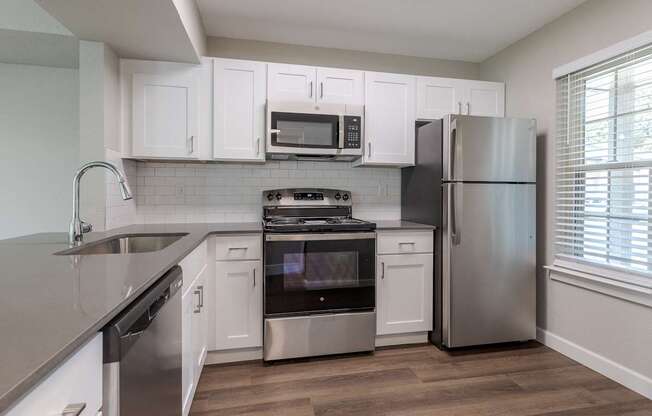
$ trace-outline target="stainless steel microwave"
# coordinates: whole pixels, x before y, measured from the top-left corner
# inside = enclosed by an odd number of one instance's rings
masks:
[[[267,101],[267,127],[266,150],[268,159],[293,159],[354,160],[362,156],[363,119],[364,107],[353,105],[326,103],[277,102]]]

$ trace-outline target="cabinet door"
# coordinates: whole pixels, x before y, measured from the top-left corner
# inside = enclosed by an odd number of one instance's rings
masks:
[[[268,100],[275,101],[311,102],[315,102],[316,72],[314,67],[298,65],[276,64],[268,64]]]
[[[463,114],[481,116],[504,117],[504,84],[502,83],[479,81],[465,81],[467,86],[466,91],[466,107]]]
[[[258,347],[262,346],[262,291],[263,277],[261,273],[261,261],[217,261],[216,274],[215,297],[216,319],[216,349],[220,350],[237,348]]]
[[[438,119],[443,117],[447,114],[461,114],[463,105],[465,104],[465,89],[461,80],[448,78],[424,77],[417,77],[417,119]]]
[[[187,415],[191,406],[195,384],[195,378],[194,374],[195,368],[193,334],[193,324],[195,320],[194,315],[196,314],[198,302],[198,296],[194,293],[195,285],[193,282],[182,296],[182,400],[183,416]]]
[[[415,77],[404,75],[365,72],[365,146],[363,158],[363,165],[385,165],[408,166],[414,164],[415,135],[415,96],[416,82]]]
[[[433,291],[433,254],[416,254],[412,255],[386,255],[377,257],[377,268],[378,272],[377,283],[377,329],[378,335],[432,331]]]
[[[150,74],[138,73],[133,75],[133,97],[132,122],[133,156],[169,158],[198,158],[198,86],[200,70],[194,67],[190,67],[185,70],[180,70],[167,74]]]
[[[214,68],[213,101],[214,121],[213,150],[215,159],[224,160],[246,160],[265,161],[264,142],[266,91],[266,64],[257,62],[219,59],[214,59]]]
[[[197,385],[202,369],[204,360],[207,350],[207,313],[204,300],[208,266],[205,266],[196,281],[192,289],[195,296],[195,307],[193,311],[192,322],[192,339],[193,379],[194,384]]]
[[[79,414],[83,416],[96,416],[102,407],[102,373],[103,369],[102,358],[102,336],[100,332],[40,382],[24,397],[9,409],[3,416],[62,415],[65,408],[69,405],[77,403],[82,403],[86,405],[85,409]]]
[[[317,68],[317,89],[316,93],[318,102],[326,102],[342,104],[360,105],[364,105],[364,73],[360,71],[340,69],[324,68]]]

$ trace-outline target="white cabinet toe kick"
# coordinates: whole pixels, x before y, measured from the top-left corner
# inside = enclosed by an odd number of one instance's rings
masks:
[[[376,327],[376,316],[375,311],[368,312],[329,314],[293,317],[271,318],[264,320],[264,340],[263,357],[264,361],[303,357],[369,351],[373,351],[375,347]]]

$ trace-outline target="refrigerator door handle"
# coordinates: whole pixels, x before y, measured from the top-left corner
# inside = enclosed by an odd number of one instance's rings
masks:
[[[449,201],[449,211],[450,219],[449,223],[450,225],[451,245],[459,245],[460,241],[460,235],[457,226],[456,216],[455,193],[455,184],[450,184]]]
[[[452,119],[451,124],[450,130],[449,151],[449,178],[453,181],[455,178],[454,164],[455,158],[455,150],[456,146],[457,132],[456,119]]]

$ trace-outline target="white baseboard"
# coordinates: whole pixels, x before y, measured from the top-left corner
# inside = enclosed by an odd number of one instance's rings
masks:
[[[427,343],[428,341],[428,332],[420,332],[418,333],[398,334],[384,335],[380,335],[376,336],[375,345],[377,347],[414,344]]]
[[[561,353],[595,371],[652,400],[652,379],[618,363],[583,347],[571,341],[540,328],[537,328],[537,340],[543,344]]]

